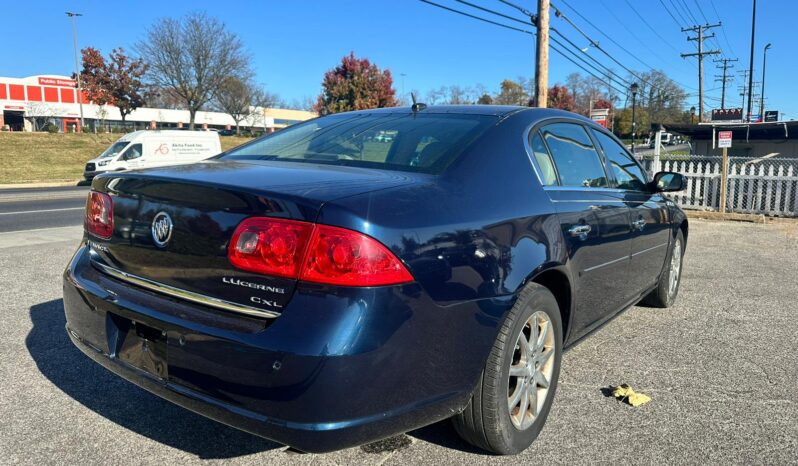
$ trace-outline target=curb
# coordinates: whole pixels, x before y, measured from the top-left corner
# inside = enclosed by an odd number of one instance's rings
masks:
[[[0,184],[0,190],[9,189],[31,188],[32,189],[39,188],[62,187],[75,187],[80,186],[79,183],[85,180],[79,179],[69,181],[49,182],[14,183],[12,184]]]
[[[706,211],[684,210],[689,218],[726,221],[738,221],[762,224],[785,223],[798,223],[798,218],[782,217],[772,217],[760,214],[726,213],[711,211]]]

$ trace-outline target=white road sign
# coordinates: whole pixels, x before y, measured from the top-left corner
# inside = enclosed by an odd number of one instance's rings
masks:
[[[718,148],[732,148],[732,131],[718,131]]]

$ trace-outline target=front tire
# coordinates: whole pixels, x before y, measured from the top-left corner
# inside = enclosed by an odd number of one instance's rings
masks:
[[[683,232],[680,228],[677,233],[672,246],[666,260],[666,266],[663,270],[656,288],[642,300],[642,304],[654,307],[663,308],[667,308],[673,305],[677,297],[681,280],[683,258],[685,249],[685,244]]]
[[[516,454],[529,447],[539,434],[547,418],[555,393],[560,370],[563,333],[561,317],[557,301],[549,290],[539,284],[531,283],[524,289],[503,323],[476,388],[465,410],[453,418],[455,429],[461,437],[473,445],[498,454]]]

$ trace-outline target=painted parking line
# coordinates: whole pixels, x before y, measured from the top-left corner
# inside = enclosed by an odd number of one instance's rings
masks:
[[[29,214],[36,213],[55,212],[66,211],[79,210],[83,210],[86,208],[82,206],[82,207],[63,208],[53,209],[31,210],[26,211],[4,212],[0,213],[0,215],[12,215]]]

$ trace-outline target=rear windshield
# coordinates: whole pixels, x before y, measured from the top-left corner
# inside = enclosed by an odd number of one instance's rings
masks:
[[[292,126],[223,155],[222,159],[243,160],[273,160],[320,163],[415,171],[437,174],[441,172],[464,151],[471,142],[497,121],[497,117],[482,115],[443,114],[384,114],[348,114],[332,115]]]

